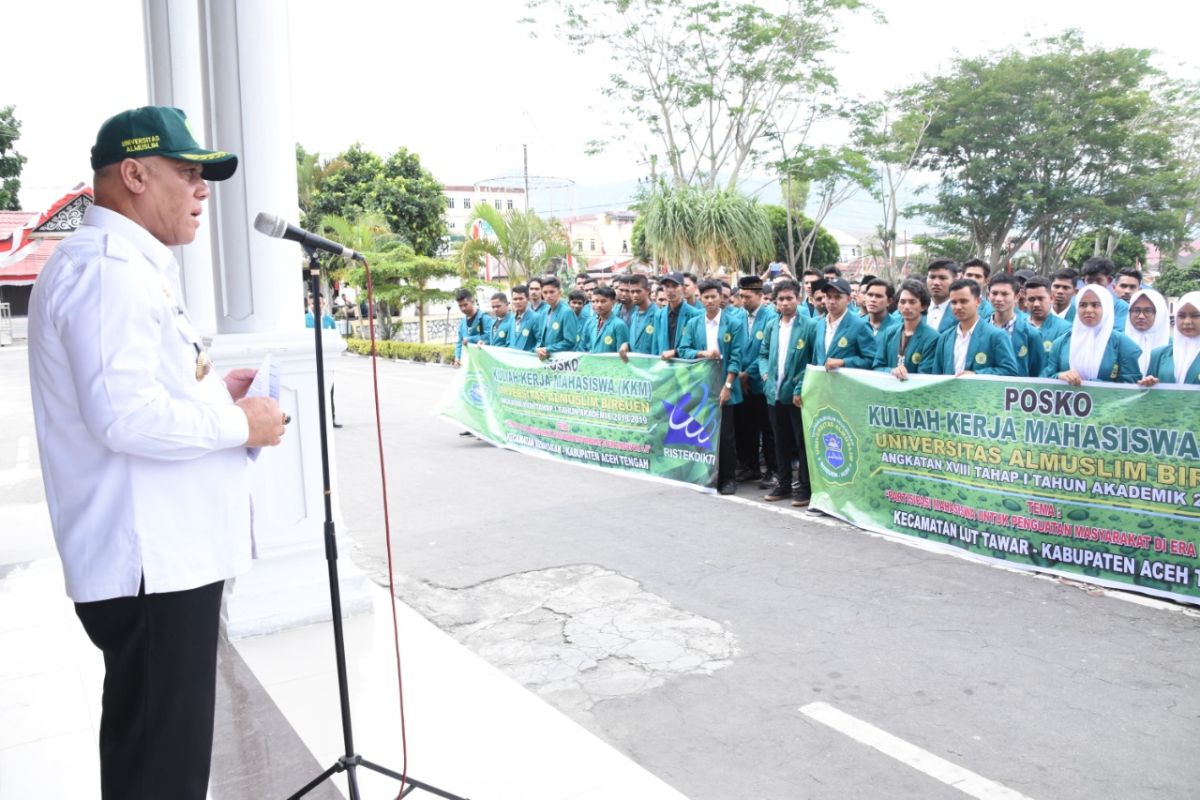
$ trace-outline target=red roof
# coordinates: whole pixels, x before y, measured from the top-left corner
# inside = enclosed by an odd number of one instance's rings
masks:
[[[80,184],[42,212],[24,211],[0,211],[0,283],[11,285],[25,285],[33,283],[42,268],[59,243],[77,227],[85,209],[94,200],[91,187]]]

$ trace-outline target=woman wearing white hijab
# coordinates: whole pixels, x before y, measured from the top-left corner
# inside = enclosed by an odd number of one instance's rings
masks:
[[[1114,329],[1114,304],[1112,294],[1103,285],[1089,284],[1080,290],[1076,298],[1076,314],[1072,330],[1056,340],[1041,373],[1042,377],[1057,378],[1077,387],[1084,381],[1097,381],[1127,383],[1137,382],[1142,376],[1138,363],[1140,348],[1124,334]]]
[[[1125,335],[1141,348],[1139,367],[1143,375],[1149,374],[1149,364],[1152,351],[1167,344],[1171,339],[1171,333],[1169,313],[1165,298],[1158,292],[1152,289],[1140,289],[1131,296],[1129,303],[1129,312],[1124,331]]]
[[[1200,384],[1200,315],[1200,290],[1183,295],[1176,309],[1176,323],[1170,343],[1157,349],[1152,353],[1147,376],[1138,382],[1141,386],[1152,386],[1160,382],[1180,384]]]

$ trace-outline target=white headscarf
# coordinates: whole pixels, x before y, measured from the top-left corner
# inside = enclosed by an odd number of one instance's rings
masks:
[[[1090,283],[1080,290],[1076,299],[1076,315],[1073,325],[1070,343],[1069,366],[1077,372],[1083,380],[1096,380],[1114,325],[1114,306],[1112,294],[1106,288]],[[1101,303],[1102,311],[1100,320],[1093,328],[1083,324],[1078,308],[1079,304],[1089,292]]]
[[[1172,333],[1174,367],[1177,384],[1185,384],[1187,374],[1193,362],[1200,353],[1200,335],[1189,337],[1183,335],[1176,326]],[[1187,304],[1197,311],[1200,311],[1200,291],[1194,291],[1186,294],[1182,297],[1176,307],[1176,314]]]
[[[1154,289],[1139,289],[1129,300],[1130,313],[1123,333],[1143,349],[1138,362],[1143,375],[1147,375],[1151,352],[1156,348],[1166,345],[1171,339],[1170,316],[1165,298]],[[1136,329],[1133,324],[1132,306],[1143,296],[1152,302],[1155,312],[1154,324],[1149,329],[1143,332]]]

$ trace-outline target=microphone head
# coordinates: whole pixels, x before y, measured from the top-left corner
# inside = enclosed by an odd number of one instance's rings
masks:
[[[260,212],[255,219],[254,226],[257,231],[268,236],[275,238],[282,238],[287,229],[288,223],[284,220],[274,215],[264,212]]]

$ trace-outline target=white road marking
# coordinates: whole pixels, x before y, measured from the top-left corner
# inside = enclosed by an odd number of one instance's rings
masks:
[[[801,713],[880,752],[978,800],[1031,800],[1027,796],[943,759],[927,751],[823,702],[814,702],[800,708]]]

